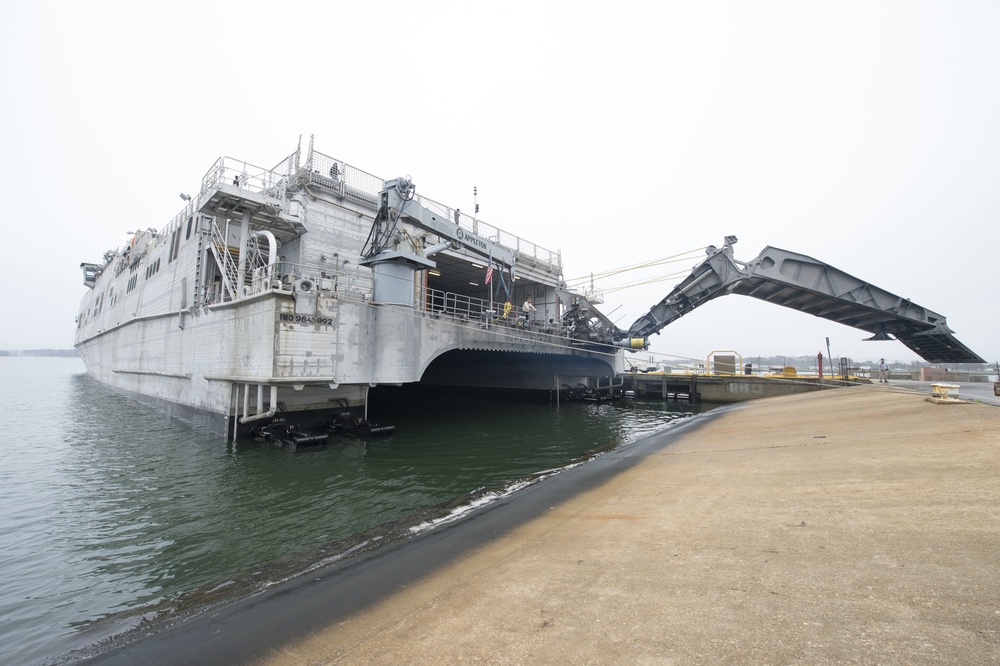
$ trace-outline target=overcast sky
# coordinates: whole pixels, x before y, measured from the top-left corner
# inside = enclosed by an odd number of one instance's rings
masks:
[[[750,260],[767,244],[807,254],[946,316],[959,340],[991,362],[1000,358],[996,296],[1000,275],[1000,2],[811,2],[404,2],[44,2],[7,0],[0,25],[4,219],[7,314],[0,330],[0,349],[71,348],[83,285],[78,266],[129,240],[126,231],[166,225],[183,205],[177,193],[196,191],[204,173],[222,154],[272,166],[315,133],[317,149],[385,178],[410,174],[422,195],[468,211],[473,188],[478,187],[482,219],[562,254],[567,279],[672,255],[738,236],[737,259]],[[899,342],[860,342],[865,333],[747,297],[727,296],[695,310],[654,337],[652,351],[667,358],[703,358],[712,350],[734,350],[745,356],[825,353],[828,336],[834,356],[905,361],[918,359]],[[675,280],[609,294],[604,309],[624,328],[670,291]],[[650,276],[616,276],[607,288]]]

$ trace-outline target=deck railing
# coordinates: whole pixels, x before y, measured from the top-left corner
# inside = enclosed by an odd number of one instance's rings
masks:
[[[383,188],[384,179],[358,169],[343,161],[312,150],[299,177],[300,182],[325,188],[346,197],[365,202],[374,207],[378,205],[379,194]],[[519,260],[527,260],[560,272],[562,267],[561,254],[547,249],[452,208],[416,193],[415,199],[420,205],[439,214],[442,219],[448,220],[461,227],[515,251]]]
[[[200,194],[194,197],[182,195],[186,200],[184,207],[156,236],[162,239],[191,221],[196,233],[202,231],[201,216],[195,207],[201,196],[223,185],[239,188],[273,200],[276,207],[283,208],[288,188],[294,186],[312,186],[335,192],[344,198],[375,207],[384,184],[384,179],[357,168],[343,161],[310,149],[304,165],[300,165],[299,150],[291,154],[270,170],[230,157],[220,157],[202,177]],[[416,198],[421,205],[438,213],[458,226],[514,251],[519,259],[561,274],[562,262],[560,253],[551,251],[492,225],[418,194]],[[296,274],[297,269],[290,271],[278,267],[255,267],[249,293],[258,293],[270,288],[275,279],[266,273],[272,269],[285,278]],[[480,314],[489,308],[471,304],[474,299],[452,294],[453,305],[466,311],[466,316]],[[301,274],[318,279],[343,280],[343,273],[314,265]],[[348,278],[352,284],[352,291],[371,293],[371,276],[361,276],[356,270]],[[248,292],[239,285],[234,285],[239,296]],[[495,309],[502,319],[502,309]],[[324,273],[337,277],[323,278]],[[470,312],[477,307],[480,313]],[[521,314],[515,310],[515,318]]]
[[[299,166],[298,150],[271,169],[256,166],[246,161],[228,157],[220,157],[203,176],[200,193],[204,194],[221,185],[235,186],[274,200],[276,207],[282,207],[287,189],[294,184],[323,188],[345,198],[376,208],[384,179],[357,168],[343,161],[316,151],[309,151],[304,165]],[[416,198],[422,206],[439,213],[443,219],[450,220],[458,226],[515,251],[517,258],[561,273],[562,263],[561,254],[550,250],[474,217],[418,194]],[[169,234],[195,213],[191,200],[160,233]]]
[[[281,173],[253,165],[245,161],[227,157],[220,157],[202,178],[201,195],[216,189],[221,185],[229,185],[273,199],[278,207],[282,205],[289,180],[289,174]]]
[[[430,289],[425,292],[423,309],[430,314],[444,315],[472,322],[477,322],[486,326],[502,326],[526,331],[531,330],[552,333],[558,332],[558,327],[548,325],[542,322],[537,312],[533,315],[508,302],[489,301],[461,294]]]
[[[289,291],[297,281],[304,278],[314,281],[318,290],[322,292],[353,293],[361,297],[372,292],[372,280],[367,271],[363,274],[357,267],[351,266],[351,268],[322,266],[279,261],[271,265],[259,266],[252,271],[250,288],[247,294],[251,295],[268,291],[273,288]]]

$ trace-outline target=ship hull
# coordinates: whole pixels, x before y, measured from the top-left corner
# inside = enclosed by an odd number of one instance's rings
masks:
[[[214,431],[236,436],[274,419],[311,423],[324,416],[365,418],[370,387],[419,382],[426,376],[440,384],[552,391],[614,374],[621,367],[620,355],[578,344],[561,324],[562,257],[423,198],[422,210],[433,218],[433,230],[414,228],[397,233],[412,249],[381,255],[401,263],[365,262],[365,240],[383,215],[378,196],[384,181],[312,150],[303,166],[297,152],[272,169],[253,170],[246,162],[221,158],[203,178],[201,190],[165,229],[137,231],[128,246],[107,252],[103,264],[82,264],[86,287],[77,321],[76,345],[92,377],[123,394]],[[480,284],[482,247],[470,242],[471,249],[438,238],[434,232],[464,239],[509,238],[519,270],[497,271],[493,283]],[[427,244],[436,247],[433,261],[419,254]],[[511,305],[533,298],[530,314]]]

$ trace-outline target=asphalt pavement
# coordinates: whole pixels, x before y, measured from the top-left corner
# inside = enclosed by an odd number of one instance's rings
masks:
[[[956,385],[960,387],[959,394],[959,399],[970,400],[1000,406],[1000,397],[995,394],[993,382],[953,382],[947,381],[935,382],[904,380],[893,380],[888,384],[891,386],[920,392],[928,394],[932,393],[932,385],[939,383]]]

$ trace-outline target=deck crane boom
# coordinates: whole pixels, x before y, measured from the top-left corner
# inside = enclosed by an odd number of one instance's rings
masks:
[[[412,224],[448,240],[439,246],[434,246],[436,252],[451,247],[462,247],[508,267],[513,265],[515,260],[513,252],[446,219],[440,214],[421,205],[414,198],[415,186],[407,176],[386,181],[379,197],[379,208],[365,254],[369,260],[383,252],[392,244],[400,221]],[[425,252],[425,257],[435,252]]]
[[[436,268],[436,263],[428,257],[450,248],[465,248],[503,267],[514,267],[515,257],[512,251],[452,222],[442,215],[420,204],[415,197],[415,187],[408,176],[386,181],[379,195],[379,207],[359,264],[372,267],[374,279],[373,298],[375,303],[414,306],[413,278],[418,270]],[[414,241],[410,250],[403,241],[412,240],[401,225],[401,221],[430,232],[445,240],[433,246],[419,248]]]

